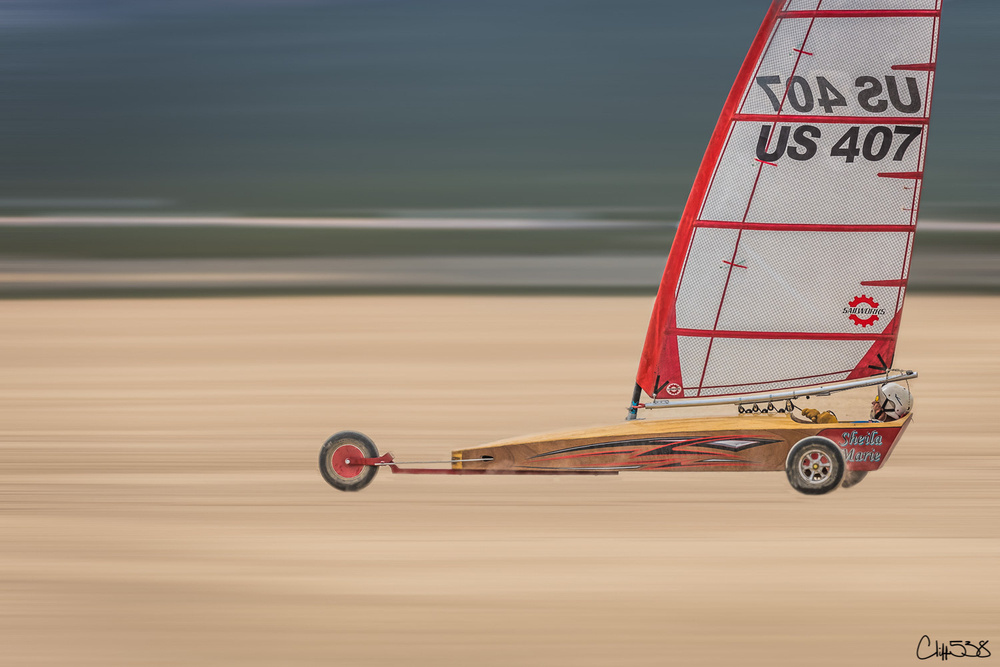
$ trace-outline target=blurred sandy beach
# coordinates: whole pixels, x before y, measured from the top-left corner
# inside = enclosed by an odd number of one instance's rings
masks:
[[[378,477],[362,494],[339,493],[322,482],[315,463],[324,438],[345,427],[363,431],[400,459],[445,457],[451,448],[524,433],[623,419],[652,299],[644,297],[358,296],[290,298],[0,301],[0,647],[2,665],[611,665],[913,664],[921,635],[937,640],[999,641],[1000,461],[991,417],[998,401],[1000,300],[992,297],[909,295],[895,364],[917,370],[915,422],[885,468],[854,488],[814,499],[794,493],[781,474],[691,473],[567,479]]]

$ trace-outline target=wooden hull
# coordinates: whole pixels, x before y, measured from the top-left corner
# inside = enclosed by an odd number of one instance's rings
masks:
[[[827,438],[841,449],[847,470],[864,471],[876,470],[885,463],[909,422],[910,415],[896,421],[883,423],[847,422],[832,424],[804,424],[794,421],[786,414],[744,414],[739,417],[628,421],[608,426],[574,431],[522,437],[454,451],[452,467],[463,470],[584,470],[622,471],[737,470],[770,471],[784,470],[789,450],[804,438],[818,436]],[[490,457],[488,461],[469,460]]]

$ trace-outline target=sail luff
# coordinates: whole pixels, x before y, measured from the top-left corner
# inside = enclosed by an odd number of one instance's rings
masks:
[[[661,281],[640,360],[636,383],[649,395],[654,397],[674,381],[669,379],[661,385],[662,369],[667,371],[665,377],[680,379],[680,364],[676,336],[666,343],[673,346],[669,349],[661,349],[659,332],[675,328],[673,298],[660,298],[664,295],[673,295],[677,290],[692,235],[717,164],[729,136],[733,117],[744,102],[747,85],[759,66],[759,60],[773,34],[778,15],[787,0],[773,0],[752,43],[724,105],[701,163],[678,226]]]

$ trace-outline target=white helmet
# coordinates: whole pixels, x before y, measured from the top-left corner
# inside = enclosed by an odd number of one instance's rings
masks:
[[[911,411],[914,399],[908,389],[896,383],[888,383],[879,387],[876,400],[873,404],[871,415],[873,419],[883,420],[887,418],[891,420],[900,419]]]

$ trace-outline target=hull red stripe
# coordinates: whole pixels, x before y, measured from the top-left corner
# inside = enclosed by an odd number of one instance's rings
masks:
[[[916,225],[880,225],[824,224],[760,223],[729,221],[719,221],[699,220],[695,222],[695,227],[716,228],[725,228],[749,230],[774,231],[840,232],[911,232],[916,230]]]
[[[928,124],[928,118],[916,116],[912,117],[879,116],[838,116],[783,114],[734,114],[731,120],[741,122],[751,122],[774,123],[782,122],[801,123],[865,125],[873,124],[894,125],[924,125]]]
[[[797,10],[780,12],[778,17],[791,19],[800,18],[873,18],[904,17],[925,17],[930,18],[940,16],[941,12],[939,9],[929,10],[912,9],[908,10]]]
[[[632,454],[637,450],[633,449],[629,449],[627,450],[614,450],[596,451],[559,456],[536,457],[532,457],[532,460],[543,461],[549,461],[587,457],[602,456],[610,454]]]

